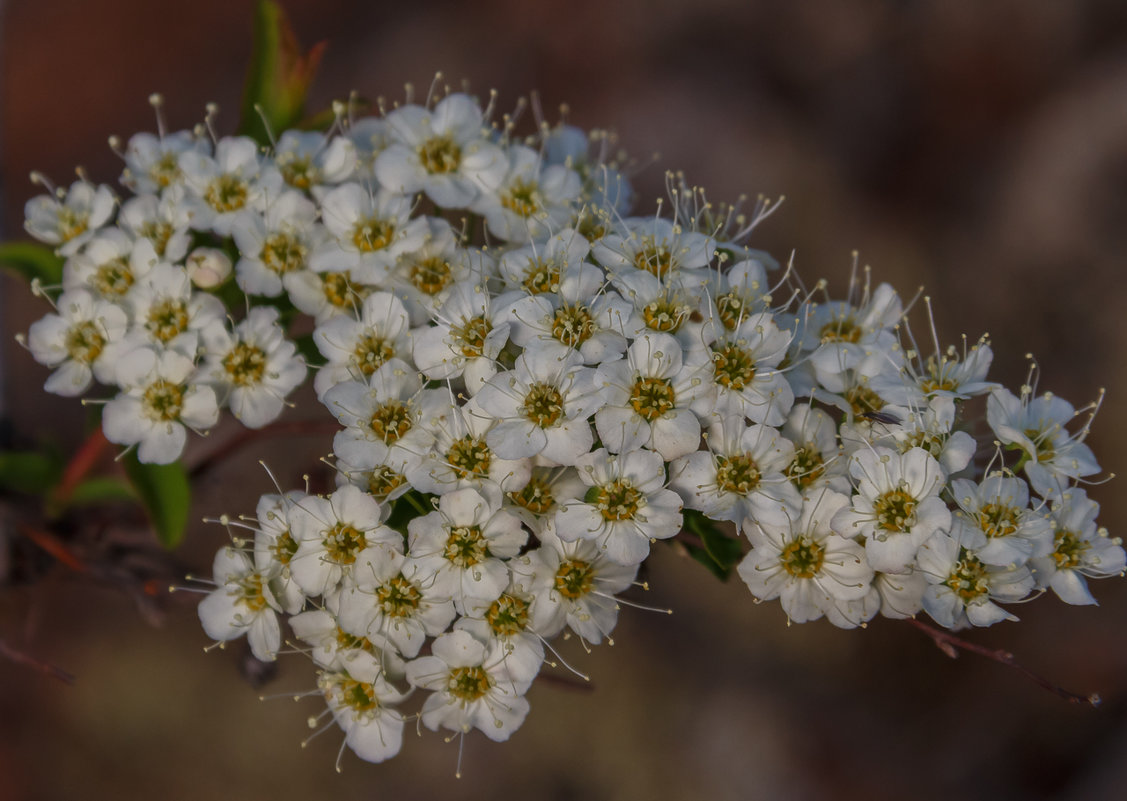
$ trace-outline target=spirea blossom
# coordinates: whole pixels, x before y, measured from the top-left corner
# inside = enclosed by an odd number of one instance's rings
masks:
[[[317,399],[339,424],[328,460],[337,470],[337,487],[327,495],[295,490],[267,494],[215,558],[214,583],[198,610],[206,635],[221,643],[246,635],[255,657],[272,661],[289,640],[318,668],[317,691],[351,751],[374,763],[396,755],[413,714],[426,728],[507,740],[531,710],[525,693],[541,671],[567,664],[559,652],[568,633],[589,647],[609,639],[646,557],[670,540],[723,573],[734,568],[757,601],[778,600],[791,623],[825,619],[844,629],[924,612],[948,629],[1015,619],[1007,605],[1047,589],[1069,604],[1095,603],[1087,581],[1123,572],[1126,556],[1078,482],[1101,471],[1086,440],[1092,423],[1064,399],[1023,387],[1016,394],[988,379],[994,355],[986,339],[921,355],[906,325],[910,305],[890,286],[853,278],[844,297],[833,298],[823,280],[808,292],[794,270],[746,244],[775,206],[762,201],[751,213],[716,205],[671,176],[670,203],[633,212],[629,168],[577,127],[544,125],[526,138],[461,91],[366,118],[342,114],[327,131],[282,131],[266,149],[248,138],[204,136],[212,129],[134,135],[123,152],[125,201],[85,179],[27,202],[26,230],[66,258],[61,287],[40,287],[56,304],[25,339],[32,356],[53,371],[45,389],[64,395],[101,394],[105,435],[146,462],[171,463],[227,409],[246,427],[269,429],[312,368]]]

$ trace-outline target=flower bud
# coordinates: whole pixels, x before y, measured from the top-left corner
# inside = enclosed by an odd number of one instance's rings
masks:
[[[202,247],[194,250],[186,259],[186,269],[193,284],[202,289],[210,289],[216,287],[225,281],[232,271],[232,263],[229,257],[220,249]]]

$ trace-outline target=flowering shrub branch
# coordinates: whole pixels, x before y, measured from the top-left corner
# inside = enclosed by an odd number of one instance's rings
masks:
[[[1084,482],[1101,471],[1085,441],[1099,401],[1081,410],[1036,388],[1035,371],[1016,394],[987,379],[993,355],[986,337],[957,347],[916,341],[900,294],[856,268],[843,298],[746,243],[777,204],[717,206],[675,173],[668,177],[668,202],[635,215],[627,161],[611,154],[611,136],[537,118],[532,132],[466,93],[438,89],[369,117],[338,103],[327,131],[275,130],[276,120],[296,121],[307,63],[281,67],[290,94],[262,113],[267,140],[216,135],[213,112],[194,130],[167,132],[143,133],[119,143],[127,201],[85,178],[27,202],[27,231],[66,259],[58,284],[36,285],[56,310],[32,326],[25,344],[52,371],[45,389],[68,396],[104,388],[103,433],[135,458],[134,486],[186,509],[187,479],[178,461],[189,437],[210,430],[226,410],[253,432],[231,440],[216,459],[270,431],[315,361],[313,388],[332,419],[336,490],[326,495],[279,486],[247,517],[220,517],[231,539],[217,554],[198,614],[206,634],[220,644],[244,637],[258,660],[274,661],[287,641],[314,662],[324,718],[362,759],[380,763],[399,752],[406,722],[505,741],[530,712],[525,693],[547,664],[587,677],[561,654],[563,639],[575,638],[587,649],[609,638],[655,542],[677,541],[721,579],[735,571],[757,601],[778,600],[788,620],[857,628],[877,616],[910,620],[949,654],[968,649],[1009,665],[1070,700],[1079,699],[1023,668],[1007,653],[982,648],[915,619],[922,611],[948,631],[1018,619],[1007,606],[1051,590],[1068,604],[1094,604],[1087,580],[1123,573],[1125,550],[1099,523]],[[970,418],[983,406],[990,435],[977,441]]]

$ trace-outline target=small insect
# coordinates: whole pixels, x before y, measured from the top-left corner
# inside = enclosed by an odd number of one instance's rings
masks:
[[[861,413],[861,417],[865,418],[872,421],[884,423],[890,425],[899,425],[902,421],[899,417],[891,413],[878,411],[873,410]]]

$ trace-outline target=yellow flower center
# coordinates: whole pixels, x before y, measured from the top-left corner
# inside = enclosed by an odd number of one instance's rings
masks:
[[[304,266],[307,253],[307,249],[296,236],[286,233],[275,233],[267,238],[262,249],[261,260],[268,269],[278,275],[282,275],[299,270]]]
[[[354,228],[352,240],[357,250],[363,253],[372,252],[385,248],[393,242],[396,234],[396,226],[394,222],[377,218],[372,218],[358,221]]]
[[[521,409],[522,414],[528,419],[543,428],[552,427],[563,416],[563,397],[559,390],[553,385],[545,383],[535,383],[530,388]]]
[[[712,359],[716,382],[722,386],[734,391],[741,391],[754,380],[756,373],[756,367],[755,360],[748,351],[733,343],[725,343],[719,347],[712,350]]]
[[[445,260],[440,257],[432,257],[414,262],[410,267],[409,280],[419,291],[427,295],[435,295],[451,283],[453,278],[451,265]]]
[[[805,537],[800,537],[788,544],[781,552],[780,561],[785,571],[793,577],[803,579],[810,579],[816,576],[823,566],[825,549],[821,544]]]
[[[988,573],[986,567],[974,556],[964,548],[960,548],[960,556],[950,574],[943,582],[949,588],[966,604],[988,593],[989,589],[987,578]]]
[[[328,560],[339,565],[350,565],[354,563],[358,552],[367,547],[366,537],[363,532],[344,522],[337,522],[333,527],[324,532],[323,544],[326,550]]]
[[[546,514],[555,507],[555,500],[548,483],[539,477],[533,476],[528,483],[521,490],[508,493],[508,497],[516,504],[528,510],[533,514],[538,516]]]
[[[750,454],[744,453],[730,457],[721,455],[716,456],[717,468],[717,486],[723,491],[736,494],[745,495],[755,490],[759,485],[761,478],[761,473],[755,460]]]
[[[255,386],[261,383],[265,372],[267,359],[266,354],[261,348],[245,343],[238,343],[226,356],[222,362],[230,382],[236,386]]]
[[[166,344],[188,328],[189,316],[186,304],[178,299],[167,298],[152,305],[148,313],[147,326],[152,336],[163,344]]]
[[[596,324],[592,319],[587,308],[579,305],[570,305],[565,303],[555,313],[552,326],[552,336],[567,347],[577,347],[590,338],[596,332]]]
[[[178,420],[182,411],[184,394],[181,387],[163,379],[158,379],[146,388],[142,398],[142,404],[148,417],[161,422],[169,422]]]
[[[352,355],[352,365],[365,377],[371,376],[379,367],[395,356],[395,351],[393,345],[383,338],[373,333],[367,333],[360,337]]]
[[[500,201],[503,206],[520,217],[527,218],[535,214],[540,208],[538,197],[538,182],[518,179],[506,191],[501,194]]]
[[[461,353],[468,358],[483,357],[485,341],[492,328],[490,321],[481,315],[468,320],[463,326],[451,332],[460,344]]]
[[[444,555],[446,559],[459,568],[469,568],[483,561],[489,557],[488,542],[477,525],[449,527],[447,540],[444,550]]]
[[[453,442],[446,455],[446,460],[458,478],[463,479],[473,476],[479,477],[487,476],[492,458],[492,453],[482,438],[476,438],[470,435],[465,436]]]
[[[911,528],[916,522],[915,511],[919,501],[902,489],[898,488],[886,492],[878,496],[873,502],[873,507],[878,527],[884,531],[893,532],[903,532]]]
[[[429,174],[436,174],[440,175],[454,172],[459,168],[461,161],[461,148],[448,136],[438,136],[427,140],[416,148],[420,163]]]
[[[630,404],[637,414],[650,423],[675,407],[675,393],[672,384],[668,379],[656,377],[639,377],[635,382],[631,391]]]
[[[620,478],[600,487],[594,504],[606,521],[619,521],[633,519],[639,510],[643,497],[643,493],[634,487],[629,480]]]
[[[383,613],[388,617],[401,618],[408,617],[414,614],[419,607],[423,596],[418,587],[400,573],[376,589],[376,600]]]
[[[91,364],[100,356],[106,343],[95,321],[83,321],[71,327],[65,337],[65,348],[71,359],[83,364]]]
[[[489,608],[485,614],[485,618],[494,634],[498,636],[511,636],[520,633],[526,629],[529,623],[529,615],[530,605],[527,601],[508,594],[502,594]]]
[[[564,597],[570,600],[576,600],[586,595],[592,590],[594,582],[594,569],[588,562],[577,560],[569,560],[561,563],[556,573],[554,585],[556,590]]]
[[[413,424],[409,407],[405,404],[396,400],[390,400],[376,409],[369,421],[370,428],[377,438],[387,444],[397,441],[411,429]]]
[[[483,667],[479,666],[459,667],[451,669],[447,685],[447,691],[453,696],[464,702],[473,702],[486,695],[492,687],[492,681]]]
[[[204,194],[206,202],[216,211],[222,213],[229,213],[243,208],[246,204],[248,197],[248,189],[246,183],[236,176],[231,174],[223,174],[211,181]]]

